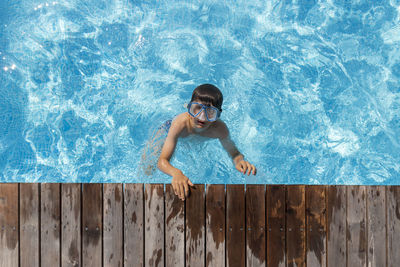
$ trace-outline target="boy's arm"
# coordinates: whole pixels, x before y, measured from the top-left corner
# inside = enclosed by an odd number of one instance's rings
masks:
[[[220,138],[219,140],[223,147],[228,153],[231,157],[235,165],[239,162],[239,161],[244,159],[244,157],[238,150],[236,146],[228,134],[228,136],[224,138]]]
[[[173,177],[171,183],[175,193],[182,200],[188,196],[189,190],[188,185],[193,186],[193,184],[182,172],[182,171],[172,166],[169,162],[175,149],[177,143],[178,137],[182,129],[181,125],[179,125],[179,122],[173,121],[170,128],[169,132],[165,141],[158,161],[157,166],[161,171]]]
[[[256,170],[255,166],[244,160],[244,156],[240,153],[233,141],[231,140],[230,136],[229,131],[224,122],[220,130],[220,136],[219,140],[223,147],[228,153],[231,157],[237,170],[245,174],[247,170],[248,171],[248,176],[252,172],[254,176],[256,174]]]
[[[171,133],[172,128],[169,132],[162,148],[162,149],[158,162],[157,167],[163,172],[171,176],[175,174],[180,171],[180,170],[172,166],[169,162],[176,147],[178,137],[172,132]]]

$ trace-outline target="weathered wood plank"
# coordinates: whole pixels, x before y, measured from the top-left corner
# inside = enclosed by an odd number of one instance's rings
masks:
[[[182,201],[175,195],[171,184],[167,184],[165,194],[165,209],[166,214],[165,216],[166,220],[165,224],[166,230],[165,236],[166,240],[165,255],[166,259],[166,266],[184,266],[185,262],[185,206],[183,201]]]
[[[399,254],[400,248],[400,186],[389,186],[387,189],[387,236],[387,254],[388,262],[387,267],[396,267],[400,266],[400,252]]]
[[[206,204],[206,267],[225,266],[225,198],[225,185],[207,185]]]
[[[164,190],[162,184],[146,184],[145,187],[145,266],[164,266]]]
[[[247,266],[266,266],[265,248],[266,244],[265,227],[265,199],[265,185],[247,185],[246,190],[245,200],[246,204],[246,226],[247,230],[246,239],[246,247],[247,251],[246,256]]]
[[[61,234],[60,229],[61,225],[60,218],[61,213],[60,196],[60,184],[54,183],[41,183],[41,211],[40,215],[41,233],[40,247],[41,246],[40,252],[41,256],[41,266],[59,266],[61,258],[60,253],[60,236]]]
[[[327,266],[326,259],[326,226],[327,228],[326,219],[326,186],[315,185],[317,186],[306,186],[306,199],[307,233],[307,266],[319,266],[323,267]]]
[[[346,266],[346,228],[347,220],[346,216],[347,212],[347,197],[346,186],[328,186],[327,193],[327,252],[327,258],[328,266]]]
[[[204,266],[205,264],[205,220],[205,199],[204,192],[205,194],[204,184],[198,184],[191,188],[189,197],[186,200],[186,208],[185,212],[186,216],[186,266],[190,267],[197,266]]]
[[[227,211],[227,219],[226,232],[227,230],[226,238],[227,242],[226,247],[226,262],[227,266],[232,267],[241,266],[245,266],[246,259],[245,254],[245,198],[244,185],[226,185]]]
[[[62,257],[61,259],[63,267],[75,267],[82,266],[81,263],[81,184],[61,184],[61,196],[62,240],[61,249],[62,253]]]
[[[167,184],[164,203],[163,185],[147,185],[146,211],[143,210],[144,196],[142,184],[126,184],[124,197],[120,192],[119,202],[115,189],[122,191],[122,185],[104,184],[104,200],[101,184],[83,185],[82,199],[80,184],[21,184],[18,196],[18,184],[0,184],[0,265],[18,266],[18,255],[22,266],[59,266],[61,260],[61,266],[121,266],[124,254],[124,266],[144,266],[143,243],[146,234],[146,251],[151,241],[150,247],[160,247],[156,250],[148,250],[147,266],[180,266],[184,264],[186,252],[186,264],[192,266],[229,266],[265,266],[265,262],[256,262],[257,257],[253,245],[263,245],[267,237],[267,266],[286,266],[285,247],[288,259],[287,266],[304,266],[305,261],[310,266],[346,266],[346,257],[350,266],[398,266],[400,262],[400,189],[396,186],[287,186],[287,202],[285,202],[285,186],[268,185],[265,195],[258,185],[249,185],[245,194],[242,185],[227,185],[226,204],[223,185],[208,185],[206,200],[203,186],[199,184],[186,201],[186,211],[183,203],[173,194],[171,186]],[[262,227],[266,212],[266,233],[254,232]],[[184,247],[184,237],[185,211],[187,228],[186,251]],[[8,246],[10,241],[17,242],[11,251]],[[145,219],[148,233],[144,233],[143,225]],[[19,223],[18,218],[18,197],[20,202]],[[18,222],[20,225],[20,242],[18,239]],[[225,204],[227,219],[225,228]],[[82,217],[82,238],[80,235]],[[125,219],[123,228],[121,218]],[[166,238],[164,252],[164,234]],[[200,240],[192,237],[201,236]],[[60,232],[62,242],[60,247]]]
[[[82,225],[83,229],[82,238],[82,266],[98,267],[102,266],[102,232],[103,228],[102,221],[102,205],[103,199],[102,184],[83,184],[82,201]]]
[[[103,262],[105,267],[121,267],[123,262],[123,224],[122,220],[123,216],[123,193],[122,184],[104,184],[104,198],[103,205],[104,213],[103,224]]]
[[[367,188],[368,228],[368,257],[367,255],[368,262],[368,266],[377,267],[386,266],[386,198],[386,193],[385,195],[386,188],[383,186],[369,186]]]
[[[273,266],[282,267],[286,266],[286,243],[285,239],[286,219],[285,215],[286,211],[286,199],[285,195],[286,191],[286,187],[282,185],[268,185],[266,189],[267,221],[267,256],[267,266]]]
[[[347,186],[347,255],[347,260],[348,266],[366,266],[367,260],[367,248],[368,244],[367,239],[366,214],[366,193],[365,186]]]
[[[144,199],[143,184],[125,184],[124,192],[124,266],[143,266],[144,262]]]
[[[18,232],[18,184],[0,184],[0,266],[18,267],[19,262],[19,251],[18,243],[19,239]]]
[[[287,185],[287,196],[286,217],[287,255],[287,267],[294,266],[298,267],[301,266],[305,266],[305,261],[306,257],[305,250],[306,246],[305,229],[305,186],[301,185]]]
[[[21,183],[20,186],[20,267],[39,267],[39,221],[39,210],[40,206],[39,199],[39,184],[31,184],[29,183],[25,184]]]

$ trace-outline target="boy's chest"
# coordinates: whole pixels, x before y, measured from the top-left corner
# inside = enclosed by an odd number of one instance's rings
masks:
[[[214,128],[210,128],[212,129],[208,129],[202,132],[198,132],[198,133],[191,131],[193,132],[189,132],[186,128],[184,131],[182,131],[179,137],[183,138],[194,135],[197,136],[199,136],[207,138],[219,138],[219,132]]]

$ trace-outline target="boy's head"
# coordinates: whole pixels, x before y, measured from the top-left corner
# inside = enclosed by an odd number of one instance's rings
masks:
[[[221,92],[216,86],[209,84],[203,84],[197,87],[196,87],[192,94],[191,102],[196,101],[200,101],[204,104],[209,105],[211,105],[217,108],[221,111],[222,111],[223,96]]]

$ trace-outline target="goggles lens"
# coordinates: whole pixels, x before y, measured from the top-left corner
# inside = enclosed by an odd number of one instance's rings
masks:
[[[204,109],[206,118],[208,121],[213,121],[217,120],[219,111],[217,108],[209,106],[206,106],[202,104],[194,102],[190,102],[188,106],[188,111],[190,115],[194,117],[198,117]]]

